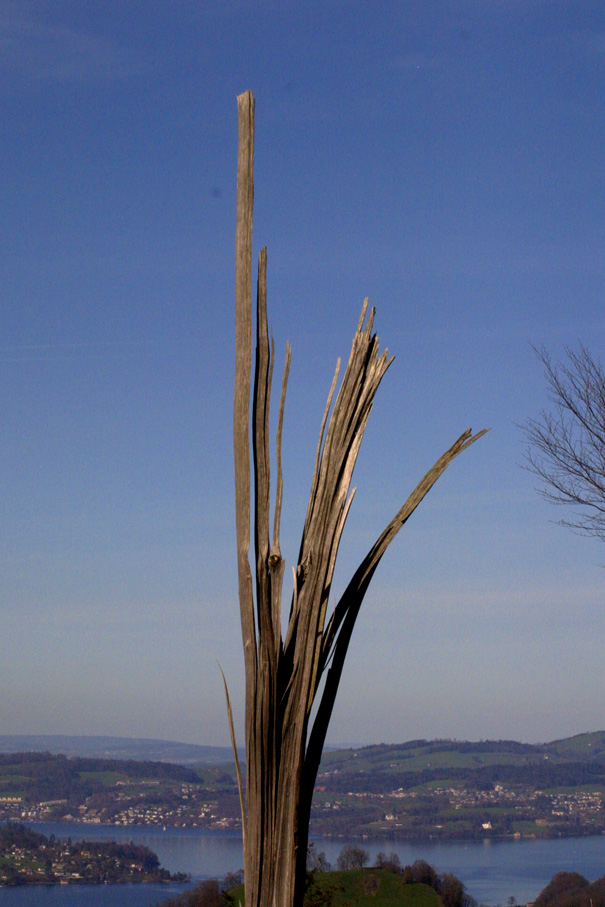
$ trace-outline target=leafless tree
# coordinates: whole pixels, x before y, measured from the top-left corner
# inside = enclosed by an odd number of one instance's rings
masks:
[[[543,411],[538,419],[527,421],[523,428],[529,444],[526,456],[527,467],[536,474],[543,483],[539,493],[556,504],[579,508],[570,518],[560,521],[565,525],[587,535],[605,539],[605,374],[599,360],[594,358],[583,345],[577,351],[566,349],[566,363],[553,363],[546,349],[535,350],[544,367],[552,409]]]
[[[338,870],[362,869],[370,861],[369,852],[359,846],[352,844],[344,846],[337,858],[336,866]]]
[[[237,195],[235,291],[236,311],[236,355],[234,417],[235,492],[239,595],[246,681],[245,726],[247,784],[244,803],[241,781],[246,907],[301,907],[304,892],[308,835],[313,788],[350,638],[364,595],[386,548],[452,460],[482,435],[465,431],[432,467],[374,543],[331,613],[328,602],[338,548],[353,495],[350,491],[351,477],[376,390],[391,361],[385,352],[379,354],[378,341],[372,330],[374,313],[364,305],[340,388],[336,393],[340,361],[337,365],[320,429],[310,494],[297,565],[293,572],[293,591],[285,639],[281,632],[281,605],[284,568],[279,539],[282,493],[281,442],[290,348],[287,352],[279,405],[276,444],[276,485],[273,524],[270,515],[270,468],[269,413],[274,354],[268,331],[266,307],[266,249],[259,256],[256,316],[256,347],[250,423],[252,352],[252,310],[251,299],[254,103],[251,92],[238,96],[239,141]],[[254,570],[249,561],[251,511],[254,530]],[[250,444],[255,477],[251,483]]]
[[[401,862],[397,853],[392,851],[388,856],[385,852],[380,851],[376,855],[374,865],[378,868],[397,874],[402,874]]]

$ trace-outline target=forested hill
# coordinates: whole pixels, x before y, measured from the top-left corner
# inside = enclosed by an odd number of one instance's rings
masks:
[[[321,774],[333,774],[363,776],[389,775],[398,780],[404,778],[418,784],[419,774],[427,780],[431,778],[479,776],[485,778],[505,777],[510,780],[516,777],[520,780],[560,778],[578,774],[578,780],[605,772],[605,730],[541,744],[527,744],[509,740],[472,742],[448,740],[415,740],[400,744],[384,744],[325,752],[321,764]]]
[[[73,758],[47,753],[25,752],[27,753],[0,754],[0,796],[6,798],[18,794],[28,803],[63,799],[80,802],[97,791],[106,787],[108,781],[114,784],[123,779],[200,784],[200,775],[194,770],[185,766],[159,762],[140,762],[132,760]]]

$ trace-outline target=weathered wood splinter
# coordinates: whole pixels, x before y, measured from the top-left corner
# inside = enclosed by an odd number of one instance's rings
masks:
[[[465,431],[435,463],[377,539],[351,579],[341,598],[328,616],[328,601],[338,548],[353,495],[349,493],[352,475],[375,393],[392,359],[379,352],[377,336],[372,333],[374,312],[364,304],[343,379],[332,407],[340,365],[338,361],[321,425],[309,500],[300,548],[285,640],[281,632],[281,611],[284,568],[279,539],[282,496],[281,441],[290,352],[288,345],[280,399],[276,446],[277,478],[273,526],[271,532],[269,415],[274,349],[269,342],[266,306],[266,249],[259,256],[252,422],[253,495],[251,500],[250,438],[250,400],[252,357],[252,306],[251,295],[254,121],[254,98],[250,91],[238,96],[239,145],[238,150],[235,285],[236,321],[236,354],[234,420],[235,495],[239,593],[245,668],[245,733],[247,764],[245,803],[242,797],[246,907],[301,907],[304,893],[307,848],[312,795],[324,742],[355,621],[373,575],[387,547],[451,461],[484,433]],[[254,572],[249,561],[251,502],[253,507],[254,545]],[[314,704],[317,708],[312,724],[310,718]]]

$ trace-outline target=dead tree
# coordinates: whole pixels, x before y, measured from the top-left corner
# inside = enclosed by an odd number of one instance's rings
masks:
[[[297,564],[293,572],[293,591],[285,639],[281,632],[281,609],[284,568],[279,539],[282,496],[281,443],[283,418],[290,353],[287,347],[278,418],[276,446],[276,496],[272,528],[270,517],[270,469],[269,413],[273,364],[273,344],[269,342],[266,307],[266,249],[260,252],[257,284],[256,347],[250,423],[252,353],[252,316],[251,293],[254,119],[254,97],[249,91],[238,97],[239,139],[237,192],[235,289],[236,307],[236,358],[234,411],[235,491],[239,593],[245,668],[245,733],[247,764],[246,803],[242,798],[246,907],[298,907],[302,904],[312,794],[327,730],[355,621],[370,582],[386,548],[451,461],[485,432],[465,431],[432,467],[375,542],[353,576],[338,603],[329,614],[328,601],[339,544],[353,496],[349,491],[353,470],[377,388],[391,361],[385,352],[379,353],[377,336],[372,333],[374,313],[364,305],[340,388],[335,395],[340,363],[338,362],[321,424],[308,505]],[[254,531],[254,570],[249,563],[251,505]],[[251,484],[250,451],[250,425],[254,480]]]
[[[527,467],[541,480],[540,494],[546,499],[559,505],[566,505],[572,509],[572,517],[559,522],[583,534],[605,540],[605,371],[601,363],[583,345],[578,350],[566,349],[567,362],[555,364],[544,348],[535,351],[544,368],[552,410],[543,410],[538,420],[529,419],[522,428],[529,443],[526,458]]]

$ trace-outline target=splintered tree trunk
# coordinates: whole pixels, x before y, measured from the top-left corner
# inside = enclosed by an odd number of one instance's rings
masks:
[[[338,393],[339,360],[321,424],[308,506],[297,565],[293,572],[293,589],[286,635],[282,639],[281,614],[284,567],[279,540],[282,493],[281,442],[290,353],[288,345],[281,389],[275,450],[277,471],[274,514],[271,526],[269,413],[274,354],[267,323],[266,294],[266,249],[259,256],[256,315],[256,350],[250,415],[252,363],[252,301],[251,292],[254,119],[254,98],[249,91],[238,97],[239,141],[237,191],[235,287],[236,313],[236,355],[234,413],[235,494],[239,592],[246,685],[245,729],[247,772],[245,806],[242,798],[246,907],[300,907],[303,901],[311,801],[320,759],[353,628],[369,583],[388,545],[451,461],[485,432],[465,431],[431,468],[372,546],[335,606],[329,612],[328,601],[339,544],[354,492],[349,492],[353,470],[376,390],[391,361],[385,352],[379,353],[377,336],[372,333],[374,314],[365,301]],[[251,510],[254,530],[254,571],[249,562]],[[312,725],[310,719],[313,705],[317,707]],[[250,445],[254,474],[251,482]]]

